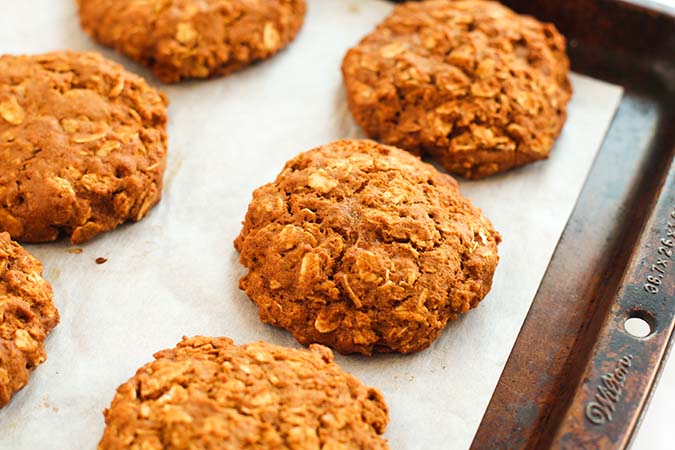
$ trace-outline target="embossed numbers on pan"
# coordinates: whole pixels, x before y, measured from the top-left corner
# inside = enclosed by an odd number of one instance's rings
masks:
[[[517,449],[562,448],[625,448],[630,444],[670,346],[675,313],[675,126],[675,8],[650,9],[640,1],[558,0],[552,1],[504,0],[507,7],[554,23],[567,36],[573,71],[624,86],[624,96],[598,156],[536,296],[473,443],[472,449],[501,448]],[[631,335],[624,326],[628,319],[645,321],[650,329],[643,338]]]

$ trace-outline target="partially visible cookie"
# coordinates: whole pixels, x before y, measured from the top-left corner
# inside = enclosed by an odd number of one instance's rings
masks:
[[[78,0],[82,27],[89,34],[104,45],[112,47],[152,69],[162,81],[169,83],[191,78],[203,78],[218,75],[225,75],[247,66],[256,61],[267,59],[289,44],[294,38],[302,26],[306,10],[305,0]]]
[[[55,52],[42,55],[26,56],[0,55],[0,231],[8,231],[14,240],[26,242],[49,242],[68,235],[73,243],[84,242],[127,221],[139,221],[160,200],[167,148],[166,121],[167,99],[139,77],[95,53]]]
[[[413,352],[426,348],[436,339],[449,321],[477,306],[489,291],[498,261],[497,246],[501,239],[488,219],[461,194],[455,180],[403,150],[364,140],[342,140],[301,154],[290,160],[275,181],[255,190],[240,234],[235,245],[248,272],[240,281],[240,286],[258,307],[262,321],[287,329],[302,344],[319,343],[330,346],[342,353]]]
[[[381,437],[388,422],[387,408],[380,391],[363,386],[355,377],[342,371],[333,361],[333,353],[323,346],[311,346],[310,351],[285,348],[261,342],[238,346],[228,338],[187,337],[175,348],[156,353],[154,361],[139,369],[135,376],[119,387],[110,407],[105,412],[106,429],[98,446],[99,450],[152,449],[238,449],[242,450],[291,449],[387,449],[386,441]]]
[[[0,233],[0,408],[7,404],[14,393],[21,389],[28,383],[30,372],[46,360],[44,342],[48,334],[59,323],[59,314],[52,301],[53,294],[50,284],[42,278],[42,264],[18,244],[12,241],[7,233]]]
[[[497,2],[478,0],[428,0],[401,4],[378,27],[345,55],[342,68],[350,109],[356,121],[371,137],[416,153],[433,155],[448,171],[469,178],[480,178],[546,158],[566,119],[566,107],[572,92],[569,76],[569,61],[565,51],[565,39],[552,24],[544,24],[531,17],[517,14]]]

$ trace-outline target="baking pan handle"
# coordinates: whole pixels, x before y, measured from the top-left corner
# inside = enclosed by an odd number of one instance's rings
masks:
[[[577,388],[567,407],[567,413],[555,432],[552,448],[569,449],[626,448],[630,442],[652,393],[668,352],[675,321],[675,166],[671,160],[671,166],[654,207],[631,257],[610,313],[602,324],[588,364]],[[625,325],[629,320],[641,322],[645,332],[643,337]]]

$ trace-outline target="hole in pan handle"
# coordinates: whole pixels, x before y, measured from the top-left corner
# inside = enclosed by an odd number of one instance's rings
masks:
[[[624,329],[627,333],[636,338],[648,338],[655,329],[655,322],[652,314],[640,309],[636,309],[628,313],[623,324]]]

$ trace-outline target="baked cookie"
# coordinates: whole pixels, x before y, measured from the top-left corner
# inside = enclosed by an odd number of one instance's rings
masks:
[[[52,287],[41,277],[42,267],[41,263],[20,246],[11,240],[8,233],[0,233],[0,408],[7,404],[14,393],[20,390],[28,383],[30,371],[46,360],[44,342],[48,334],[59,323],[59,314],[52,301]]]
[[[350,109],[356,121],[371,137],[416,153],[433,155],[448,171],[469,178],[480,178],[546,158],[566,119],[566,107],[572,92],[569,77],[569,61],[565,51],[565,39],[552,24],[544,24],[531,17],[519,15],[497,2],[481,1],[429,0],[402,4],[371,33],[345,55],[342,68]]]
[[[276,181],[255,190],[241,233],[234,243],[248,272],[240,281],[240,286],[258,306],[261,321],[288,329],[300,343],[323,343],[342,353],[413,352],[426,348],[436,339],[448,321],[476,306],[489,291],[498,260],[497,247],[500,237],[491,224],[460,192],[456,180],[402,150],[364,140],[342,140],[301,154],[288,162]]]
[[[225,75],[247,66],[256,61],[269,58],[291,42],[302,26],[306,9],[305,0],[78,0],[82,27],[89,34],[103,45],[110,46],[152,69],[163,82],[170,83],[190,78],[204,78],[217,75]]]
[[[261,450],[270,449],[387,449],[386,441],[381,437],[388,422],[387,408],[380,392],[362,385],[355,377],[342,371],[333,361],[333,354],[329,349],[315,344],[309,351],[285,348],[261,342],[237,346],[228,338],[195,337],[183,340],[176,348],[157,352],[154,361],[139,369],[135,376],[119,387],[110,407],[105,413],[106,427],[98,450],[145,449],[215,449]]]
[[[92,53],[55,52],[36,56],[0,56],[0,231],[8,231],[13,239],[26,242],[48,242],[67,234],[73,243],[84,242],[127,221],[139,221],[160,199],[167,147],[166,124],[167,99],[151,87],[141,78],[124,70],[121,66]]]

